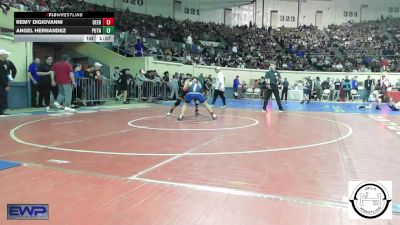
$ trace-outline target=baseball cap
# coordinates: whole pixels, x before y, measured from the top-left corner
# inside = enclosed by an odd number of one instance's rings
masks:
[[[99,67],[104,66],[98,62],[95,62],[94,65],[95,66]]]
[[[0,54],[4,54],[9,55],[12,53],[10,52],[9,52],[4,49],[0,49]]]

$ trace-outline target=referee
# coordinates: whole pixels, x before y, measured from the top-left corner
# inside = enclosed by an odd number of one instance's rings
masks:
[[[267,112],[267,108],[268,102],[273,92],[274,95],[279,108],[279,112],[284,112],[279,95],[278,83],[281,81],[281,77],[280,73],[276,70],[276,66],[275,62],[271,62],[270,65],[270,70],[268,71],[267,72],[265,76],[267,89],[262,112]]]

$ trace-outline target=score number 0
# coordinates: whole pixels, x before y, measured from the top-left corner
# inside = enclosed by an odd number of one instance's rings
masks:
[[[114,18],[103,18],[103,26],[114,26]]]

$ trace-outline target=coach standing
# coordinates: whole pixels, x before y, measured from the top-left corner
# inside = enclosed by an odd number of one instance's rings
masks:
[[[286,102],[287,101],[288,91],[289,85],[289,81],[288,83],[287,78],[284,78],[284,81],[282,83],[283,88],[282,93],[281,99],[282,101],[284,97]]]
[[[281,100],[279,96],[278,82],[281,80],[281,76],[279,72],[277,71],[276,70],[276,66],[274,62],[271,62],[270,66],[270,70],[268,71],[267,72],[265,76],[267,89],[266,96],[264,102],[263,108],[263,112],[267,112],[267,108],[268,102],[273,92],[277,103],[279,108],[280,113],[281,112],[285,111],[284,110],[281,104]]]
[[[53,72],[54,70],[55,76],[55,80],[57,84],[59,92],[57,98],[57,99],[54,103],[55,107],[59,109],[64,109],[68,111],[74,112],[75,110],[71,108],[72,92],[73,91],[72,84],[75,88],[76,86],[75,80],[74,78],[73,69],[71,65],[68,61],[69,61],[69,56],[65,55],[62,56],[62,61],[55,63],[52,67]],[[62,103],[64,106],[63,108],[61,105]]]
[[[223,102],[223,106],[220,108],[225,108],[226,104],[226,100],[224,95],[225,87],[224,81],[225,79],[223,74],[220,68],[221,67],[216,67],[215,71],[217,74],[216,85],[213,98],[212,105],[214,105],[216,100],[218,96],[220,96]]]
[[[363,103],[368,102],[369,96],[370,96],[373,83],[373,82],[370,78],[370,76],[368,76],[366,80],[364,82],[364,88]]]
[[[7,109],[8,106],[7,101],[7,92],[10,90],[9,83],[15,78],[17,71],[14,64],[11,61],[7,60],[9,54],[12,54],[4,49],[0,49],[0,115],[8,115],[3,112]]]
[[[346,96],[348,100],[351,100],[351,80],[349,79],[347,75],[346,75],[344,80],[342,84],[343,89],[344,93],[344,99],[346,99]]]
[[[40,65],[39,68],[38,72],[39,78],[39,86],[38,84],[39,92],[39,104],[42,104],[43,100],[44,100],[46,108],[48,111],[50,108],[50,91],[53,95],[54,100],[56,100],[58,95],[58,88],[57,88],[54,76],[54,71],[52,71],[53,59],[53,57],[49,55],[45,57],[45,62]]]

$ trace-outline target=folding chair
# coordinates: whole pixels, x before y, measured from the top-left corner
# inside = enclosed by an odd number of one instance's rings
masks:
[[[356,98],[360,98],[360,94],[357,93],[359,92],[355,89],[352,89],[351,92],[351,96],[352,100],[355,100]]]
[[[254,91],[253,96],[255,99],[257,95],[259,99],[260,97],[261,99],[261,89],[259,88],[255,88]]]
[[[247,88],[245,96],[248,97],[246,96],[250,96],[252,99],[253,97],[254,92],[253,88]]]

